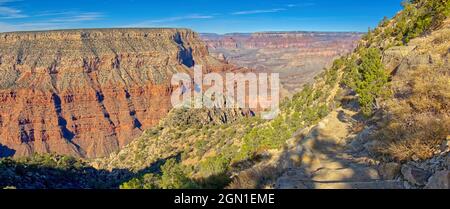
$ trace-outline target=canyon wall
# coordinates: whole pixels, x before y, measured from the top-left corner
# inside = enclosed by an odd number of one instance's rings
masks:
[[[322,47],[326,46],[334,49],[335,53],[346,52],[346,47],[338,50],[337,46],[356,45],[355,41],[359,40],[362,34],[361,33],[343,32],[258,32],[256,33],[234,33],[221,35],[217,34],[206,34],[208,33],[201,34],[202,37],[211,49],[226,48],[230,49],[233,48],[245,48],[249,49],[270,48],[276,49],[287,48],[293,48],[314,49],[317,47]]]
[[[0,146],[0,155],[28,156],[34,153],[55,153],[90,158],[102,157],[118,150],[140,135],[142,131],[156,124],[171,109],[170,96],[173,88],[170,84],[171,75],[178,72],[191,72],[191,67],[195,64],[203,64],[208,71],[225,71],[229,66],[209,56],[207,47],[193,31],[185,29],[94,29],[90,30],[66,30],[60,31],[0,33]]]
[[[330,64],[334,58],[350,52],[356,47],[356,43],[361,37],[362,33],[330,32],[262,32],[258,33],[235,33],[222,35],[216,34],[201,34],[202,39],[207,43],[211,54],[218,58],[233,64],[250,68],[255,69],[260,72],[269,72],[280,73],[280,77],[285,96],[288,96],[298,91],[305,84],[312,81],[315,76],[323,70],[323,68]]]

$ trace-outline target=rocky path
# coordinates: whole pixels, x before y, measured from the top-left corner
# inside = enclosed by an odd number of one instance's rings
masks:
[[[384,180],[377,170],[377,162],[361,153],[356,152],[355,145],[348,142],[356,137],[350,133],[353,119],[356,113],[348,110],[338,109],[328,116],[317,125],[311,129],[298,134],[288,144],[288,152],[285,156],[289,158],[290,164],[286,170],[276,181],[275,188],[282,189],[398,189],[403,188],[403,182],[395,180]]]

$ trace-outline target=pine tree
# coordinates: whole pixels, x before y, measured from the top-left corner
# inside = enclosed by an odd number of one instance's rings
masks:
[[[376,102],[376,98],[385,94],[386,90],[386,85],[388,81],[388,77],[385,71],[384,67],[382,63],[380,50],[376,48],[370,48],[362,50],[361,62],[357,68],[357,76],[354,83],[356,88],[355,90],[359,96],[359,102],[363,113],[367,116],[371,115],[373,108],[377,106]]]

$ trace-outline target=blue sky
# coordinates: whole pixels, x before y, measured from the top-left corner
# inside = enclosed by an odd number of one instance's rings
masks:
[[[63,0],[55,1],[43,0],[0,0],[0,32],[11,31],[85,28],[136,27],[176,27],[191,28],[199,32],[227,33],[232,32],[277,31],[367,31],[368,27],[375,27],[384,16],[391,17],[401,9],[401,0],[183,0],[165,0],[161,1],[145,0]]]

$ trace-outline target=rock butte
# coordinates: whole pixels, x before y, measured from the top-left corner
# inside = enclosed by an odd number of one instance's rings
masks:
[[[0,146],[15,156],[26,156],[36,153],[56,153],[88,158],[93,158],[106,156],[126,145],[134,138],[140,135],[142,131],[156,124],[170,109],[170,96],[173,88],[170,84],[171,74],[178,72],[189,72],[194,63],[203,65],[207,71],[231,71],[233,67],[209,56],[207,46],[200,40],[195,32],[187,29],[90,29],[88,30],[70,30],[35,32],[0,33]]]

